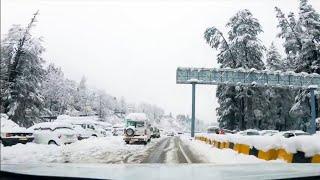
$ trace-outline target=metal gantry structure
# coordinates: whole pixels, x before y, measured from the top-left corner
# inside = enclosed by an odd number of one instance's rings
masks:
[[[314,134],[316,130],[316,116],[315,95],[314,91],[319,90],[320,86],[320,75],[315,73],[314,74],[302,73],[287,72],[275,71],[248,69],[215,68],[214,68],[177,68],[176,75],[176,84],[192,84],[192,111],[191,132],[191,136],[194,137],[195,115],[195,96],[196,84],[213,85],[247,86],[261,87],[284,88],[301,89],[305,89],[310,91],[311,103],[311,121],[310,126],[308,130],[311,134]]]

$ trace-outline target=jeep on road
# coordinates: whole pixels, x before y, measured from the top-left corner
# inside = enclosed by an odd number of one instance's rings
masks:
[[[151,125],[148,118],[147,118],[146,114],[142,113],[130,113],[130,114],[126,116],[125,121],[126,119],[126,126],[124,130],[124,141],[128,144],[131,142],[142,142],[145,144],[151,140],[151,130],[150,132]]]

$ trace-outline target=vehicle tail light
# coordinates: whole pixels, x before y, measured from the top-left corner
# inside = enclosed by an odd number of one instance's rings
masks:
[[[13,135],[10,133],[6,133],[6,137],[11,137]]]

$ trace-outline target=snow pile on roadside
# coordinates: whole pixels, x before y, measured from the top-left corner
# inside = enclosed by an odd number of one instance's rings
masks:
[[[153,139],[148,145],[126,145],[120,136],[115,137],[111,137],[104,137],[98,138],[92,137],[88,139],[83,140],[67,145],[58,146],[54,145],[48,145],[31,143],[23,144],[19,144],[12,146],[5,147],[1,147],[1,163],[61,163],[71,162],[74,163],[129,163],[135,161],[134,157],[130,156],[137,155],[142,156],[148,148],[152,146],[162,138],[157,139]]]
[[[293,153],[297,153],[295,152],[300,151],[305,152],[305,156],[308,157],[310,157],[317,154],[320,154],[320,139],[318,135],[315,135],[311,136],[300,136],[289,138],[281,138],[280,141],[281,147],[285,149],[287,151]]]
[[[295,153],[298,151],[304,151],[307,157],[312,156],[316,154],[320,154],[320,140],[318,135],[306,136],[298,136],[289,138],[285,138],[281,136],[244,136],[236,134],[228,134],[224,135],[214,134],[202,134],[199,136],[204,136],[210,139],[215,140],[221,142],[230,142],[240,144],[245,144],[260,150],[267,151],[271,149],[279,149],[283,148],[288,152]]]
[[[230,149],[219,149],[212,146],[213,145],[206,144],[200,141],[192,140],[191,140],[187,138],[182,138],[182,142],[183,141],[185,145],[187,145],[189,149],[193,152],[204,162],[222,164],[226,164],[257,163],[278,162],[283,162],[278,160],[274,161],[267,161],[260,159],[256,158],[255,156],[249,155],[240,154]]]
[[[63,156],[61,151],[61,147],[59,147],[55,145],[47,145],[31,143],[26,143],[28,144],[19,144],[12,146],[2,147],[1,150],[1,163],[37,163],[39,162],[48,163],[63,162]]]

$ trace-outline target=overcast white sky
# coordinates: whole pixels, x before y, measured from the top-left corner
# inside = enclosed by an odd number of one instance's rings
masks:
[[[121,1],[83,0],[47,0],[43,1],[27,0],[1,0],[1,36],[5,34],[12,24],[19,24],[26,25],[35,11],[40,10],[37,26],[33,29],[33,33],[38,36],[42,36],[46,50],[44,57],[48,63],[53,63],[62,68],[67,78],[79,81],[85,74],[89,86],[106,90],[110,94],[117,97],[123,96],[130,102],[148,102],[164,108],[167,113],[191,113],[191,86],[175,84],[175,71],[178,66],[189,67],[217,67],[216,58],[216,51],[208,46],[203,39],[203,33],[206,28],[214,25],[226,33],[225,25],[230,17],[241,9],[247,8],[258,18],[265,32],[259,36],[267,47],[274,40],[279,48],[282,42],[276,38],[277,28],[277,22],[275,17],[274,6],[280,7],[284,12],[297,11],[298,5],[298,0],[206,0],[191,0],[185,1],[179,0]],[[196,96],[196,116],[207,122],[216,122],[215,109],[217,105],[215,94],[215,86],[198,86]],[[320,8],[320,0],[309,1],[318,12]]]

